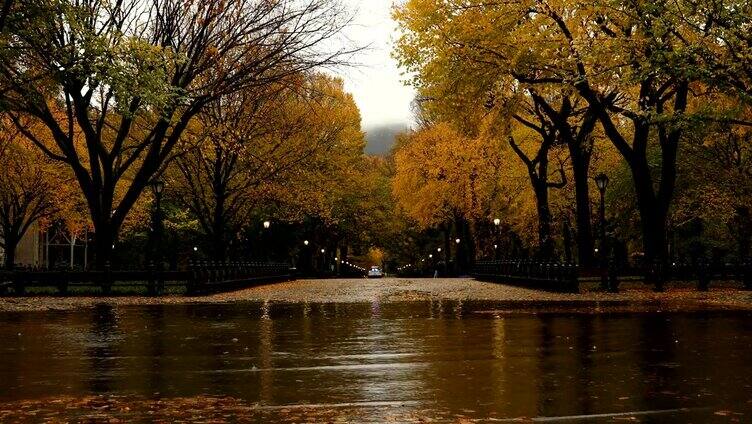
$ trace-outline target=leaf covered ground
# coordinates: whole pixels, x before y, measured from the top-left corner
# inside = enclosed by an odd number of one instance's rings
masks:
[[[752,292],[743,290],[738,283],[719,283],[712,285],[708,292],[699,292],[694,283],[675,283],[668,285],[664,292],[656,293],[646,284],[636,281],[622,283],[620,293],[609,293],[599,290],[596,282],[582,283],[580,293],[575,294],[547,291],[496,283],[476,281],[470,278],[439,279],[386,278],[382,279],[350,279],[300,280],[260,286],[202,297],[171,296],[153,297],[68,297],[50,296],[0,297],[0,311],[65,310],[92,307],[98,304],[131,305],[244,302],[242,301],[300,303],[305,302],[320,303],[399,302],[417,300],[470,300],[503,302],[511,310],[568,309],[583,309],[587,312],[598,312],[658,310],[680,311],[704,309],[735,310],[752,310]]]

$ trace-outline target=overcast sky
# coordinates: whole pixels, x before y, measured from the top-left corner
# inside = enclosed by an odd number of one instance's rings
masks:
[[[396,63],[390,56],[396,25],[390,15],[392,0],[342,0],[356,12],[355,23],[346,33],[359,46],[369,46],[367,50],[359,54],[354,60],[360,64],[341,71],[347,91],[352,93],[361,112],[364,130],[383,125],[396,124],[411,125],[413,120],[409,105],[415,95],[413,89],[405,86]]]

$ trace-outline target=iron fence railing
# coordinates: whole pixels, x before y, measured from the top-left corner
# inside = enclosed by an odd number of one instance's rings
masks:
[[[473,276],[479,279],[496,280],[541,288],[554,291],[579,292],[579,284],[577,267],[574,263],[547,262],[521,259],[519,260],[499,260],[477,261],[473,269]]]
[[[525,259],[477,261],[472,274],[477,278],[532,286],[557,291],[577,292],[579,288],[580,274],[600,276],[601,288],[613,292],[618,291],[620,280],[635,276],[648,284],[652,284],[657,291],[663,290],[666,282],[677,281],[685,282],[695,281],[700,292],[708,290],[713,281],[737,281],[743,284],[745,289],[752,290],[752,259],[737,262],[679,261],[668,263],[657,262],[635,268],[620,267],[612,260],[602,267],[581,271],[576,264],[570,263],[540,261]]]
[[[180,289],[185,293],[191,295],[199,295],[245,287],[263,283],[291,279],[294,272],[287,263],[241,262],[190,261],[186,270],[164,270],[152,264],[141,270],[112,270],[108,265],[102,270],[93,271],[25,270],[0,271],[0,294],[9,295],[23,295],[33,288],[51,288],[61,295],[70,294],[73,288],[79,292],[93,292],[104,295],[112,294],[114,288],[125,287],[140,289],[151,296],[164,293],[167,287]]]

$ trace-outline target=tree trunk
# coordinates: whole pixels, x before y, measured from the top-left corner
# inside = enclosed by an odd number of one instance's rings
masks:
[[[547,100],[538,94],[534,94],[536,104],[540,105],[556,127],[558,131],[557,137],[567,145],[570,154],[575,186],[576,222],[576,234],[579,263],[585,266],[590,266],[594,263],[593,240],[588,178],[592,152],[592,143],[590,136],[594,130],[597,119],[597,115],[591,106],[579,120],[577,124],[572,124],[569,119],[576,115],[569,94],[562,92],[562,102],[558,109],[549,104]]]
[[[546,182],[538,180],[533,185],[536,203],[536,207],[538,218],[538,238],[539,242],[538,255],[540,259],[548,259],[552,258],[554,250],[553,245],[553,241],[551,237],[551,215],[548,198],[548,186]]]
[[[564,254],[564,258],[566,262],[571,263],[573,259],[572,254],[572,245],[571,230],[571,226],[570,222],[567,217],[563,225],[563,232]]]
[[[676,178],[676,162],[679,142],[683,133],[682,125],[670,130],[665,123],[653,124],[642,118],[632,120],[634,127],[631,146],[614,123],[602,101],[591,88],[585,79],[575,86],[597,114],[605,133],[629,165],[633,179],[641,221],[645,259],[650,262],[667,260],[667,218],[670,205],[674,194]],[[656,128],[661,150],[661,159],[660,182],[656,193],[648,162],[648,143],[651,133],[651,128]],[[658,102],[658,96],[654,95],[653,79],[649,78],[641,82],[639,103],[642,113],[654,108],[659,114],[664,112],[664,101]],[[675,87],[672,110],[674,114],[682,114],[686,110],[690,84],[686,81],[680,81]]]
[[[69,248],[69,256],[70,260],[69,267],[72,270],[74,267],[74,261],[75,247],[76,241],[77,239],[75,235],[70,235]]]
[[[227,252],[226,227],[225,218],[225,199],[224,192],[223,191],[215,193],[215,205],[214,214],[212,222],[212,232],[211,236],[213,249],[210,256],[213,260],[220,261],[226,260]]]
[[[538,250],[536,256],[542,259],[549,259],[553,257],[554,251],[554,245],[551,236],[551,224],[552,218],[549,203],[548,188],[563,188],[566,184],[566,177],[564,171],[560,169],[561,181],[557,183],[550,183],[548,172],[548,155],[549,151],[556,141],[555,131],[546,128],[545,124],[537,130],[543,139],[536,155],[532,160],[520,149],[511,136],[509,140],[510,145],[520,159],[525,163],[534,194],[538,219]]]
[[[581,147],[570,144],[569,147],[572,164],[575,189],[576,209],[576,231],[577,253],[579,263],[586,267],[592,266],[595,262],[591,218],[591,209],[588,178],[590,161],[590,156],[589,152],[585,152]]]
[[[476,254],[475,233],[473,228],[466,219],[464,230],[465,228],[464,238],[466,241],[466,261],[467,271],[471,271],[474,267]]]
[[[649,166],[646,158],[640,157],[633,160],[629,163],[634,181],[643,238],[643,247],[645,258],[648,263],[664,260],[666,256],[666,233],[667,209],[659,207],[654,191],[652,178],[650,174]]]
[[[220,227],[216,227],[213,232],[211,236],[211,240],[212,250],[209,255],[212,260],[218,261],[222,261],[226,260],[227,254],[227,244],[225,238],[225,232],[224,228]]]
[[[108,190],[106,186],[99,188],[83,184],[79,180],[79,185],[84,193],[91,216],[94,230],[94,256],[95,268],[103,271],[108,263],[112,266],[112,255],[117,234],[127,211],[119,210],[113,210],[113,190]]]
[[[5,243],[4,252],[5,257],[4,260],[4,268],[7,270],[12,270],[15,266],[16,249],[19,241],[15,240],[13,236],[6,236],[4,239],[4,245]]]
[[[94,226],[95,233],[94,238],[95,266],[97,270],[104,270],[106,265],[111,263],[115,240],[114,231],[110,223],[100,222],[99,224],[95,223]]]

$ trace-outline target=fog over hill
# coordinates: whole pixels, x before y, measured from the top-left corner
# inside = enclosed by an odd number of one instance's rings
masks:
[[[403,123],[395,123],[365,128],[367,144],[365,150],[366,153],[372,155],[387,155],[395,142],[395,137],[400,133],[409,129],[409,126]]]

